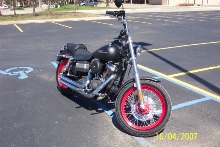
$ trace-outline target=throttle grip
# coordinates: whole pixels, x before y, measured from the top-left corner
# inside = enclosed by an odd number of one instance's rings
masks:
[[[114,11],[106,11],[106,14],[114,15],[115,14]]]

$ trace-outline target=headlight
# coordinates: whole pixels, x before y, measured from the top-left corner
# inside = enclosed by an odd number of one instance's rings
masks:
[[[139,57],[141,53],[142,49],[141,45],[138,45],[133,47],[134,51],[136,57]]]

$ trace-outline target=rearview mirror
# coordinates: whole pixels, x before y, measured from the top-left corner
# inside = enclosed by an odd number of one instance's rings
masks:
[[[115,0],[115,5],[119,8],[120,8],[122,4],[124,1],[125,0]]]

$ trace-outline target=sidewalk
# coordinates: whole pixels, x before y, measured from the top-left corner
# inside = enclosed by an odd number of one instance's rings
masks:
[[[33,13],[33,8],[25,8],[25,10],[16,10],[16,14],[24,14]],[[0,10],[3,16],[4,15],[14,15],[14,11],[12,11],[9,9],[0,9]],[[38,12],[44,10],[40,8],[35,8],[35,12]]]
[[[196,6],[176,6],[162,5],[158,5],[140,4],[123,4],[124,8],[126,12],[127,13],[131,13],[148,12],[173,12],[190,11],[212,11],[219,10],[220,12],[220,5],[214,5]],[[112,8],[116,8],[115,11],[120,9],[118,7],[117,9],[113,2],[112,4],[110,4],[108,5]],[[101,10],[97,11],[93,11],[95,12],[90,11],[93,13],[99,14],[99,12],[104,11],[105,13],[105,10]],[[100,4],[99,7],[104,7],[107,5],[105,4]]]
[[[219,10],[220,12],[220,5],[208,6],[170,6],[158,5],[138,4],[124,4],[124,6],[126,13],[134,13],[153,12],[174,12],[193,11],[214,11]],[[121,10],[121,8],[117,8],[114,4],[110,4],[111,9],[107,9],[103,10],[78,10],[78,12],[84,12],[89,13],[103,15],[99,17],[94,17],[74,18],[57,19],[39,20],[32,20],[20,21],[16,21],[16,23],[21,23],[19,24],[28,23],[41,23],[55,21],[70,21],[89,20],[108,19],[114,19],[110,17],[106,15],[105,15],[107,10],[111,11],[120,10]],[[24,14],[31,13],[33,12],[33,8],[27,8],[24,10],[16,11],[16,14]],[[4,10],[0,10],[3,15],[13,15],[15,11],[11,11],[8,9]],[[0,22],[0,26],[1,25],[13,24],[15,22],[13,21],[9,22]],[[105,4],[99,4],[98,7],[104,7],[107,5]],[[35,11],[38,12],[42,10],[41,8],[36,8]],[[116,8],[114,9],[111,8]]]
[[[190,11],[205,11],[220,10],[220,5],[214,5],[208,6],[210,5],[202,6],[177,6],[159,5],[140,4],[123,4],[124,8],[126,11],[126,13],[131,13],[150,12],[171,12]],[[78,10],[78,12],[84,12],[96,14],[105,14],[106,10],[109,10],[107,9],[105,10]],[[25,10],[18,10],[17,9],[16,14],[22,14],[33,13],[33,8],[25,8]],[[10,9],[6,9],[4,10],[0,9],[2,15],[13,15],[14,13],[14,11],[10,11]],[[114,4],[115,3],[111,3],[108,5],[112,8],[116,8],[114,9],[108,9],[112,11],[117,10],[121,10],[121,8],[117,8]],[[106,4],[99,4],[98,7],[106,7]],[[44,9],[41,8],[36,8],[35,11],[38,12]],[[47,8],[43,8],[45,9]]]
[[[174,6],[154,5],[136,4],[124,4],[124,8],[127,14],[128,13],[135,13],[152,12],[177,12],[194,11],[214,11],[219,10],[220,12],[220,5],[210,6]],[[106,12],[106,10],[113,11],[117,10],[121,10],[121,7],[120,9],[115,6],[114,4],[110,4],[110,7],[115,9],[97,10],[80,10],[80,12],[85,12],[95,14],[105,14]],[[107,5],[103,4],[100,4],[99,7],[104,7]]]

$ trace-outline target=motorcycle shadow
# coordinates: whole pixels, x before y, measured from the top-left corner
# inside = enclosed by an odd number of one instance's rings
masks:
[[[92,115],[99,114],[105,112],[102,108],[101,110],[100,107],[96,105],[93,101],[94,99],[87,98],[83,96],[76,92],[74,92],[74,93],[70,95],[62,94],[64,96],[75,103],[79,105],[79,106],[76,107],[76,109],[83,108],[90,111],[96,111],[93,113],[90,114]],[[112,107],[111,109],[113,109]]]
[[[151,46],[152,44],[144,42],[133,42],[134,45],[141,45],[142,49],[142,50],[146,50],[147,51],[148,50],[147,46]]]
[[[108,103],[104,101],[98,101],[92,98],[91,99],[84,97],[81,95],[75,92],[71,95],[61,94],[64,96],[75,103],[79,105],[79,106],[76,107],[76,109],[83,108],[89,111],[94,111],[90,114],[93,115],[97,115],[102,113],[105,112],[112,118],[112,122],[115,127],[122,132],[129,135],[127,132],[125,132],[118,122],[118,121],[115,114],[114,110],[115,108],[115,104],[113,103]]]

